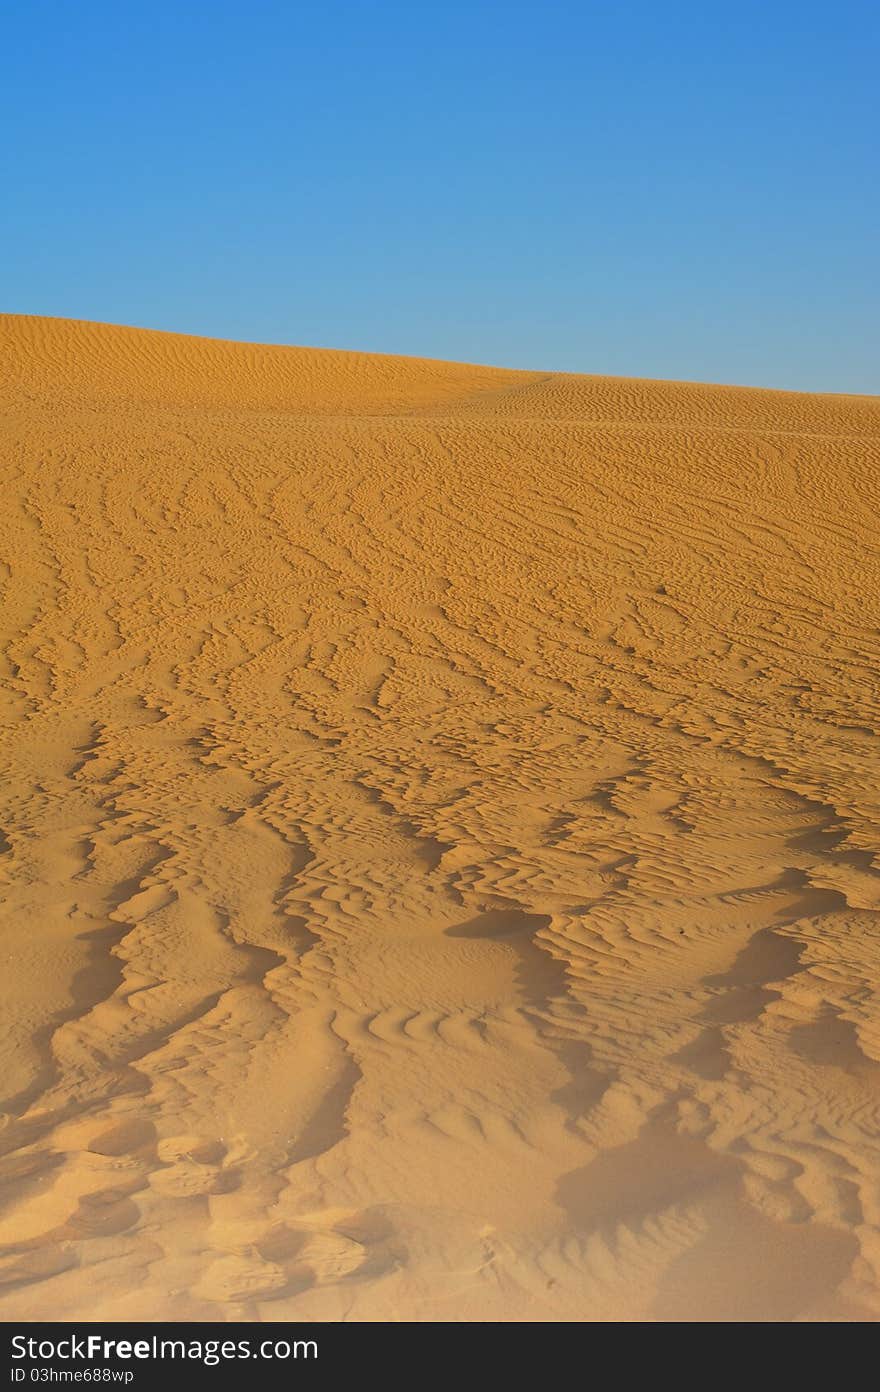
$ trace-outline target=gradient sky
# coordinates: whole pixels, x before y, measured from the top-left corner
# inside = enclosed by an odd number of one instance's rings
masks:
[[[585,3],[460,0],[288,3],[170,0],[6,0],[1,21],[4,209],[0,226],[0,308],[246,339],[406,353],[526,367],[853,392],[880,392],[878,124],[880,9],[875,0]]]

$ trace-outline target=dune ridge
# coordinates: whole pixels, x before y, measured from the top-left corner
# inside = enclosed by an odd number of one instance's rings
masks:
[[[880,1312],[880,850],[877,658],[880,399],[524,372],[404,358],[232,343],[73,321],[0,316],[4,491],[1,872],[3,878],[0,1211],[0,1310],[5,1318],[654,1320],[715,1319],[874,1320]]]

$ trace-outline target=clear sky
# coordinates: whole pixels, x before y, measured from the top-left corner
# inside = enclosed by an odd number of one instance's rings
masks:
[[[880,9],[875,0],[702,0],[698,3],[456,0],[287,0],[6,0],[0,20],[3,214],[0,224],[0,307],[8,311],[78,317],[243,339],[417,354],[523,367],[880,393],[878,122]]]

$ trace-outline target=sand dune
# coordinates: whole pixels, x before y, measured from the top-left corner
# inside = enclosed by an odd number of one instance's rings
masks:
[[[498,370],[428,361],[235,344],[60,320],[7,317],[2,322],[4,678],[0,868],[4,879],[0,1312],[6,1318],[265,1318],[489,1320],[876,1319],[880,1313],[880,744],[879,400]]]

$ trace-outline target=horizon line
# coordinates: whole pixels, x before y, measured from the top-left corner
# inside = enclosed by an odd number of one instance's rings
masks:
[[[308,352],[345,354],[355,357],[386,358],[450,365],[533,376],[590,378],[621,382],[625,381],[690,386],[797,396],[822,397],[872,401],[880,400],[880,393],[846,392],[777,387],[752,383],[724,382],[703,379],[643,376],[635,374],[588,372],[557,369],[511,367],[505,364],[478,362],[465,358],[449,358],[413,353],[393,352],[373,349],[341,348],[330,345],[305,344],[234,338],[213,334],[67,315],[56,315],[0,310],[0,319],[40,320],[60,323],[77,324],[149,334],[157,334],[195,339],[205,342],[245,347]]]

